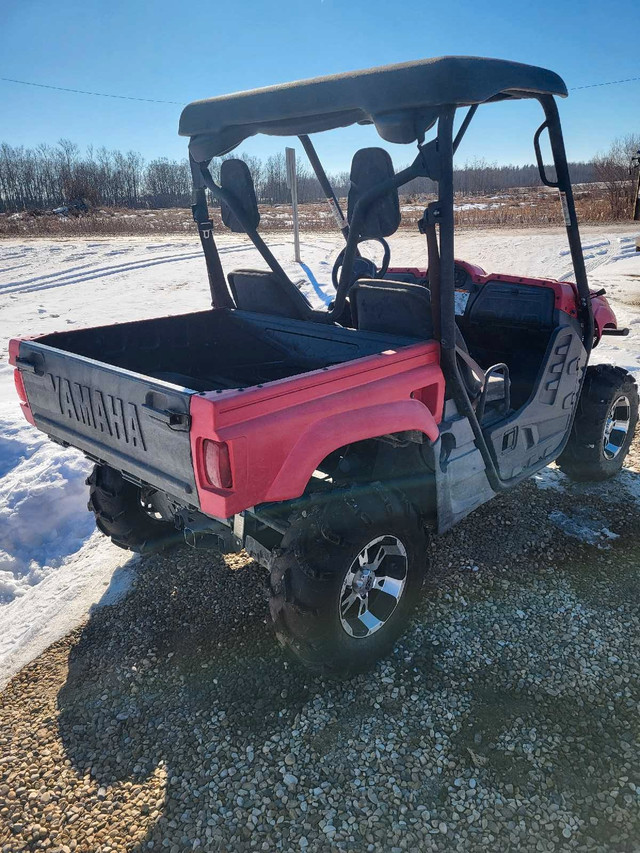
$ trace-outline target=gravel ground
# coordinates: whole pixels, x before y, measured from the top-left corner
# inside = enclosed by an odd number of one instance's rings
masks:
[[[640,575],[639,509],[616,486],[553,488],[563,476],[551,473],[547,490],[530,483],[484,507],[432,546],[433,576],[419,612],[394,654],[371,673],[343,682],[321,680],[283,657],[267,622],[263,571],[243,556],[227,558],[184,548],[138,561],[135,587],[122,602],[96,611],[81,629],[59,642],[16,676],[0,697],[0,850],[106,851],[271,850],[318,851],[463,851],[640,850]],[[590,545],[557,529],[558,519],[593,530]],[[640,442],[637,437],[630,463],[640,471]]]

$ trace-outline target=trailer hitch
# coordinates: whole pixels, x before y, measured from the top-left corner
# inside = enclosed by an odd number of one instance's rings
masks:
[[[175,514],[175,523],[177,528],[182,531],[185,543],[195,550],[208,550],[213,549],[225,553],[236,553],[243,549],[242,541],[239,541],[232,528],[224,522],[210,517],[186,507],[181,507]]]

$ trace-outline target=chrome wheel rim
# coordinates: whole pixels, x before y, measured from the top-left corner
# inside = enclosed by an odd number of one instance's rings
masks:
[[[405,545],[394,535],[383,535],[369,542],[358,554],[349,567],[342,584],[339,600],[340,621],[345,632],[356,639],[369,637],[385,625],[397,607],[405,588],[408,571],[408,560]]]
[[[607,460],[612,460],[618,456],[624,445],[629,432],[631,417],[631,409],[630,402],[627,396],[621,394],[613,403],[610,409],[605,425],[603,437],[603,451],[604,455]]]

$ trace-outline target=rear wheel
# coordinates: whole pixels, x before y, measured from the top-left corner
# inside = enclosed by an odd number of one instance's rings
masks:
[[[557,462],[561,470],[575,481],[601,481],[615,476],[622,467],[632,441],[638,420],[638,390],[634,379],[625,369],[609,365],[595,365],[588,368],[577,412],[569,442]]]
[[[426,571],[425,534],[415,510],[401,494],[368,485],[335,492],[320,505],[295,518],[274,560],[271,573],[271,612],[279,642],[308,667],[327,674],[349,674],[367,669],[390,651],[407,624],[410,614],[418,599]]]
[[[146,553],[163,549],[177,542],[177,532],[174,524],[165,520],[154,505],[152,490],[143,489],[125,480],[119,472],[109,466],[96,465],[87,481],[90,488],[89,510],[95,514],[97,528],[120,547],[137,552]]]

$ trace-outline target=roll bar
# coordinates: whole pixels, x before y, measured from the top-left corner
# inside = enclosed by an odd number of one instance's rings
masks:
[[[370,204],[387,191],[398,188],[416,177],[429,177],[438,182],[438,200],[428,205],[419,228],[427,235],[430,286],[433,294],[434,322],[441,348],[441,366],[459,412],[468,418],[492,488],[497,493],[508,487],[501,478],[460,374],[456,352],[454,265],[454,206],[453,157],[477,109],[476,103],[469,108],[455,137],[453,131],[456,109],[454,105],[442,107],[439,113],[436,138],[427,144],[420,138],[418,155],[411,165],[364,193],[355,206],[350,224],[346,223],[337,200],[308,135],[299,137],[346,239],[342,268],[334,301],[328,312],[309,309],[308,318],[316,322],[331,323],[342,315],[350,283],[350,274],[358,249],[360,225]],[[546,118],[534,135],[534,147],[541,179],[547,185],[559,190],[578,294],[584,348],[588,353],[592,350],[594,331],[593,313],[561,127],[554,96],[543,94],[538,96]],[[191,167],[194,184],[194,203],[192,207],[204,250],[214,307],[229,307],[233,306],[213,237],[205,196],[205,188],[229,206],[263,258],[276,275],[291,284],[286,274],[256,230],[248,224],[234,196],[215,183],[206,164],[198,164],[192,158]],[[557,178],[553,182],[546,176],[539,140],[544,131],[548,131]]]
[[[431,285],[436,288],[440,312],[440,341],[444,352],[455,350],[453,222],[453,157],[477,110],[478,103],[469,107],[455,138],[452,133],[456,109],[454,105],[442,107],[439,113],[437,137],[428,143],[420,141],[418,155],[411,165],[366,192],[356,203],[350,225],[346,220],[309,136],[299,137],[346,241],[343,263],[334,302],[328,311],[309,309],[309,319],[318,322],[331,323],[342,315],[350,283],[351,268],[358,252],[359,230],[367,209],[374,200],[391,189],[396,189],[417,177],[428,177],[438,182],[439,197],[437,203],[430,205],[431,216],[438,219],[440,246],[439,261],[432,257],[440,269]],[[583,330],[583,343],[588,353],[592,349],[594,330],[593,314],[565,150],[556,102],[552,95],[542,94],[537,96],[546,118],[534,135],[534,147],[541,179],[547,185],[559,190],[579,299],[579,316]],[[193,215],[198,227],[207,265],[213,307],[232,307],[233,303],[223,273],[206,204],[205,189],[209,189],[214,198],[224,201],[231,209],[271,270],[282,280],[291,285],[291,281],[255,228],[248,224],[233,195],[216,184],[209,171],[207,163],[198,163],[190,157],[194,189]],[[540,145],[540,138],[544,130],[548,131],[556,173],[556,181],[551,181],[545,172]]]
[[[556,171],[556,180],[555,185],[559,191],[567,235],[575,276],[579,299],[579,315],[583,328],[583,343],[588,354],[592,351],[594,337],[594,324],[592,307],[573,194],[563,137],[556,101],[551,95],[543,95],[538,98],[545,113],[546,120],[543,125],[547,127]],[[538,163],[541,178],[544,182],[544,169],[539,156]],[[538,138],[537,157],[539,153],[539,128],[536,134]]]
[[[298,138],[303,146],[311,165],[323,191],[334,216],[336,223],[346,240],[349,234],[349,225],[340,206],[339,202],[331,185],[311,140],[308,135],[300,135]]]

